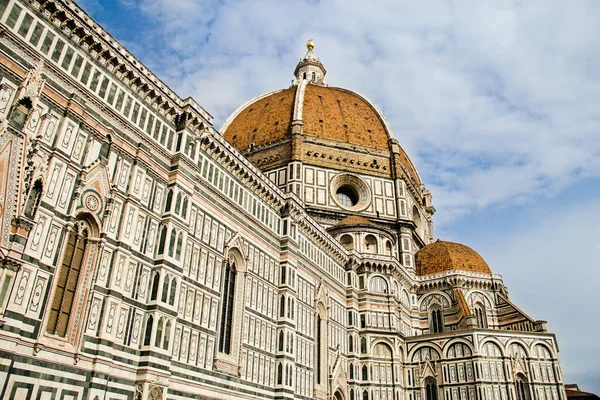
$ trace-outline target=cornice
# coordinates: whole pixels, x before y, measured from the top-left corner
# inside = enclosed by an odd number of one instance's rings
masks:
[[[212,124],[213,117],[191,97],[182,99],[144,65],[82,9],[75,3],[69,0],[29,0],[30,6],[60,30],[76,44],[78,48],[85,50],[92,58],[96,60],[140,97],[163,115],[172,117],[186,110],[208,124]]]

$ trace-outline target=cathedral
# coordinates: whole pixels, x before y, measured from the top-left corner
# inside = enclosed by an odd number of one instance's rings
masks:
[[[292,399],[387,400],[566,400],[555,335],[546,330],[545,321],[533,319],[512,303],[502,279],[476,251],[463,244],[436,239],[433,230],[434,204],[416,169],[381,111],[368,99],[354,91],[326,85],[326,67],[315,54],[313,41],[295,68],[291,86],[255,98],[238,108],[218,131],[213,125],[213,116],[193,99],[179,97],[72,0],[0,0],[0,399],[71,400]]]

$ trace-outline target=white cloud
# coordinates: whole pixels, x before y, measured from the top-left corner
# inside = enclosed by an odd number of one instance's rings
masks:
[[[600,63],[599,29],[600,3],[580,1],[565,9],[559,2],[449,2],[436,4],[392,1],[371,3],[342,1],[289,3],[271,0],[260,2],[246,0],[218,2],[186,0],[137,0],[141,10],[153,22],[142,57],[182,95],[192,95],[222,123],[233,110],[253,96],[289,85],[296,62],[303,54],[303,44],[308,37],[315,37],[316,51],[328,69],[329,84],[354,89],[373,99],[383,109],[400,141],[412,157],[433,194],[438,213],[437,223],[443,227],[468,211],[505,203],[530,201],[556,192],[578,178],[600,175],[600,123],[596,113],[600,104],[600,75],[595,67]]]
[[[288,86],[307,39],[315,38],[316,52],[327,68],[329,84],[357,90],[376,102],[388,117],[400,143],[405,147],[434,196],[438,232],[451,232],[451,223],[482,211],[527,204],[534,211],[536,204],[578,182],[600,178],[600,28],[600,2],[587,0],[566,4],[556,0],[532,1],[449,1],[441,2],[332,0],[328,1],[228,0],[121,0],[138,7],[149,21],[136,43],[136,54],[183,97],[193,95],[221,124],[237,107],[256,95]],[[528,218],[527,223],[486,243],[495,226],[473,236],[473,247],[481,251],[497,272],[504,272],[513,298],[535,317],[549,319],[551,329],[557,332],[568,378],[592,382],[600,380],[598,341],[592,334],[599,331],[598,319],[590,318],[600,284],[596,230],[600,209],[597,203],[548,210]]]

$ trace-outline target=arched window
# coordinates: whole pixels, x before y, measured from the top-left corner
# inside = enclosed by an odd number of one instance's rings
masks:
[[[488,328],[487,317],[484,304],[478,303],[475,306],[475,312],[477,320],[478,327],[483,329],[487,329]]]
[[[279,351],[283,351],[284,345],[284,335],[283,331],[280,331],[279,336],[279,347],[278,345]]]
[[[350,394],[349,392],[350,398],[350,400],[355,400],[354,394],[354,390],[352,389],[350,389]]]
[[[348,234],[344,234],[340,239],[340,242],[344,248],[345,248],[348,250],[352,250],[354,247],[354,241],[352,236]]]
[[[438,398],[438,392],[436,380],[430,377],[424,381],[425,388],[424,386],[425,392],[425,400],[437,400]]]
[[[350,379],[354,379],[354,367],[353,363],[350,363],[349,368],[349,377]]]
[[[280,298],[280,317],[284,317],[285,315],[285,299],[284,295],[281,295]]]
[[[364,381],[368,381],[368,369],[366,365],[363,365],[362,368],[362,380]]]
[[[515,389],[517,400],[530,400],[529,390],[528,383],[527,379],[523,374],[519,373],[516,378],[515,385]]]
[[[180,232],[177,239],[177,245],[175,254],[175,258],[178,260],[182,259],[181,258],[182,249],[183,239],[183,232]]]
[[[368,235],[365,237],[364,244],[364,252],[367,253],[375,254],[378,252],[377,249],[377,240],[375,236],[373,235]]]
[[[156,271],[153,276],[151,289],[151,293],[150,300],[156,300],[157,298],[157,294],[159,286],[160,274]]]
[[[166,226],[163,226],[161,230],[160,240],[159,241],[158,254],[164,254],[165,242],[166,242],[167,228]]]
[[[316,325],[316,376],[318,385],[326,385],[326,381],[327,349],[327,343],[326,339],[327,333],[327,326],[325,320],[325,312],[321,307],[321,311],[317,314]],[[317,306],[322,307],[321,302]]]
[[[169,212],[171,210],[173,194],[173,190],[169,190],[167,195],[165,207],[165,212]]]
[[[175,206],[175,213],[178,214],[180,213],[182,199],[181,195],[182,196],[180,192],[177,194]]]
[[[422,223],[420,214],[416,206],[413,206],[412,213],[413,221],[417,228],[418,228],[421,226],[421,222]]]
[[[368,390],[364,390],[363,393],[363,400],[369,400],[369,395]]]
[[[388,294],[388,284],[386,280],[381,276],[374,276],[369,282],[369,289],[371,292]]]
[[[182,205],[181,217],[186,218],[187,213],[188,201],[187,197],[184,197]]]
[[[220,332],[219,351],[229,355],[231,351],[232,324],[233,320],[234,297],[236,270],[235,263],[228,261],[226,265],[225,272],[222,303],[221,322]]]
[[[388,239],[385,244],[385,254],[389,256],[393,255],[392,254],[392,245],[390,241]]]
[[[176,231],[174,228],[171,232],[169,242],[169,246],[168,253],[169,257],[173,257],[174,255],[176,245],[177,237]]]
[[[278,365],[277,380],[277,382],[280,386],[283,382],[283,366],[280,362]]]
[[[280,282],[281,284],[285,284],[286,282],[286,268],[283,264],[281,267],[280,278]]]
[[[164,322],[162,317],[160,317],[158,322],[154,346],[158,348],[161,348],[162,337],[163,327]]]
[[[30,191],[24,211],[25,216],[30,219],[34,219],[40,202],[43,188],[42,181],[40,180],[36,180],[33,186]]]
[[[146,327],[144,337],[144,345],[150,345],[153,323],[153,317],[154,316],[150,315],[147,320],[146,323]]]
[[[365,337],[361,338],[361,352],[362,354],[366,354],[367,352],[367,342]]]
[[[430,315],[430,332],[433,333],[439,333],[444,331],[444,325],[443,314],[442,310],[438,308],[435,308],[431,310]]]
[[[168,350],[169,349],[170,335],[171,325],[170,321],[167,321],[165,328],[165,332],[164,336],[163,347],[164,350]]]
[[[170,291],[169,298],[169,305],[173,306],[175,301],[177,286],[177,282],[176,278],[173,278],[171,281]]]
[[[312,72],[312,81],[315,82],[316,82],[316,73],[314,72]]]
[[[348,350],[350,353],[354,351],[354,345],[353,336],[349,336],[348,341]]]
[[[73,230],[69,233],[63,257],[62,263],[56,277],[56,287],[49,314],[47,328],[47,332],[62,337],[66,337],[68,325],[72,314],[73,306],[76,302],[75,296],[81,271],[87,263],[87,259],[92,252],[89,240],[90,236],[91,228],[89,224],[83,220],[77,220],[74,225]]]
[[[161,300],[163,303],[167,303],[169,291],[169,285],[170,279],[169,275],[165,275],[165,277],[163,283],[161,298]]]

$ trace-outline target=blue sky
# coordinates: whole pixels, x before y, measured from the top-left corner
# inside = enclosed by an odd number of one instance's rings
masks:
[[[565,379],[600,394],[600,321],[598,307],[600,296],[600,244],[600,68],[600,2],[577,0],[567,4],[561,1],[446,1],[424,2],[387,0],[368,2],[351,0],[311,1],[249,0],[84,0],[79,2],[92,16],[182,97],[192,96],[215,116],[217,129],[234,109],[254,96],[289,85],[295,65],[305,51],[304,44],[311,36],[316,42],[315,52],[326,66],[329,85],[351,88],[370,98],[382,109],[434,197],[436,236],[468,244],[482,254],[494,271],[503,275],[512,299],[535,319],[547,319],[549,328],[557,334]]]

